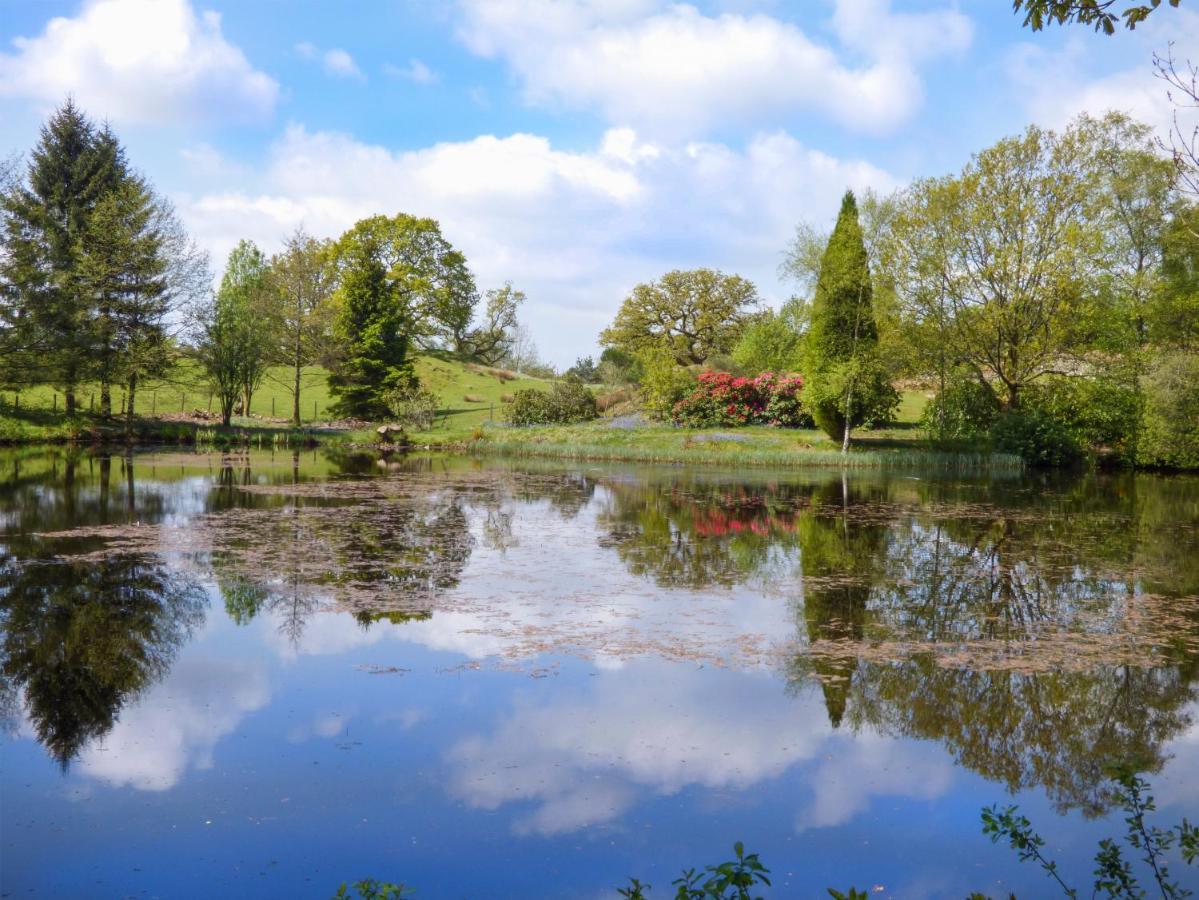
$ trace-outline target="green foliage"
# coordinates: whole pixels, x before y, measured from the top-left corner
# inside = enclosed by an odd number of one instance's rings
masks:
[[[1137,451],[1138,462],[1145,465],[1186,468],[1199,467],[1199,354],[1176,351],[1160,355],[1142,381],[1144,395],[1143,428]]]
[[[639,353],[636,358],[641,370],[640,391],[642,403],[647,413],[654,418],[664,420],[671,416],[675,407],[693,388],[697,378],[690,370],[679,365],[672,353],[657,349],[647,349]]]
[[[793,327],[792,318],[784,314],[768,310],[746,327],[732,353],[732,358],[742,371],[752,374],[764,372],[788,373],[800,371],[803,341],[801,334]]]
[[[567,424],[591,420],[599,416],[595,397],[579,379],[568,378],[553,384],[549,392],[536,389],[528,389],[516,391],[511,401],[505,405],[505,418],[511,425],[520,426],[559,424]]]
[[[414,378],[409,357],[414,323],[409,301],[410,282],[419,280],[404,264],[395,262],[392,221],[382,216],[362,220],[340,238],[334,251],[334,262],[340,278],[335,300],[337,310],[334,322],[334,334],[339,346],[329,381],[330,390],[338,398],[335,409],[341,414],[364,419],[378,419],[388,414],[385,396],[410,385]]]
[[[761,862],[757,853],[745,854],[743,844],[739,841],[733,846],[735,858],[719,864],[707,866],[704,870],[688,869],[672,882],[676,889],[675,900],[761,900],[750,893],[751,889],[760,883],[770,887],[769,870]],[[646,900],[651,886],[631,877],[628,887],[617,889],[618,894],[628,900]]]
[[[922,418],[922,425],[936,441],[951,441],[978,438],[986,436],[1002,410],[992,390],[979,382],[978,378],[969,372],[955,371],[946,380],[945,388],[926,406]]]
[[[811,313],[811,322],[804,344],[806,386],[803,400],[818,425],[832,438],[847,441],[852,427],[888,421],[898,406],[899,397],[876,355],[878,333],[873,311],[873,288],[867,254],[854,195],[847,191],[835,226],[821,260]]]
[[[638,383],[642,379],[643,371],[640,361],[636,356],[615,348],[606,348],[601,354],[597,370],[598,377],[603,384],[610,385],[625,385]]]
[[[733,350],[759,302],[755,286],[746,279],[711,269],[703,268],[689,271],[676,270],[666,273],[657,281],[637,285],[623,303],[612,325],[601,334],[600,344],[632,355],[648,349],[671,353],[679,365],[701,365],[715,354],[727,354]]]
[[[888,374],[874,355],[862,355],[857,357],[830,364],[817,371],[806,381],[803,396],[804,406],[809,409],[816,425],[833,439],[842,439],[845,429],[845,409],[849,407],[851,428],[862,427],[879,427],[893,421],[902,398],[891,383]]]
[[[526,298],[524,293],[513,288],[511,282],[506,282],[501,288],[488,290],[486,294],[486,304],[482,323],[467,334],[457,348],[460,355],[490,365],[498,365],[512,352],[516,341],[518,326],[517,311]]]
[[[569,377],[574,377],[585,383],[595,383],[599,381],[598,367],[591,356],[577,358],[573,366],[568,369],[565,374]]]
[[[123,151],[114,135],[105,128],[99,132],[70,98],[43,125],[24,180],[10,187],[2,196],[3,252],[0,256],[0,279],[6,295],[0,308],[5,344],[6,379],[14,383],[52,382],[65,392],[68,415],[75,411],[75,387],[86,377],[96,333],[91,293],[80,283],[79,272],[83,241],[99,200],[128,177]]]
[[[1105,896],[1114,900],[1143,898],[1149,895],[1141,886],[1130,861],[1125,858],[1126,849],[1138,851],[1152,876],[1158,894],[1166,900],[1189,897],[1193,893],[1171,879],[1167,856],[1176,846],[1185,864],[1191,865],[1199,854],[1199,830],[1184,818],[1180,824],[1166,830],[1146,823],[1146,814],[1156,810],[1154,798],[1148,792],[1149,784],[1127,768],[1119,768],[1112,775],[1118,804],[1126,814],[1124,844],[1110,837],[1101,841],[1095,857],[1093,896]],[[1066,897],[1075,898],[1079,892],[1068,885],[1059,873],[1057,864],[1044,854],[1045,840],[1035,831],[1027,818],[1019,814],[1014,806],[1003,808],[992,806],[982,810],[983,832],[994,842],[1006,839],[1021,861],[1035,861],[1054,882]]]
[[[438,410],[438,399],[434,393],[414,383],[393,390],[386,397],[386,403],[396,421],[404,425],[423,431],[432,427]]]
[[[1149,334],[1155,345],[1199,351],[1199,205],[1179,204],[1174,210],[1162,236],[1163,246],[1161,266],[1162,284],[1149,313]]]
[[[846,191],[837,221],[822,258],[811,313],[811,322],[806,340],[807,366],[814,374],[828,366],[851,358],[877,342],[877,330],[872,311],[873,288],[870,276],[867,253],[853,193]]]
[[[1141,398],[1136,383],[1115,374],[1103,374],[1093,377],[1068,377],[1056,376],[1045,379],[1030,388],[1024,399],[1025,409],[1033,410],[1059,423],[1071,433],[1079,446],[1090,451],[1106,450],[1116,458],[1131,461],[1135,459],[1141,415]]]
[[[1043,412],[1034,409],[1006,411],[997,418],[991,427],[991,438],[997,451],[1018,456],[1031,466],[1040,467],[1054,467],[1068,465],[1079,461],[1082,456],[1082,449],[1075,435],[1063,424]]]
[[[354,898],[358,900],[400,900],[404,897],[413,895],[414,891],[408,888],[402,883],[395,884],[387,882],[382,882],[371,879],[365,879],[352,883],[354,893],[349,893],[346,884],[342,882],[332,900],[350,900]]]
[[[1133,2],[1120,12],[1112,12],[1112,7],[1117,6],[1117,0],[1013,0],[1013,10],[1025,13],[1023,25],[1037,32],[1050,24],[1064,25],[1074,23],[1093,26],[1094,30],[1110,36],[1115,33],[1117,26],[1121,23],[1131,31],[1161,5],[1162,0],[1149,0],[1148,4]],[[1167,0],[1170,6],[1178,7],[1181,0]]]

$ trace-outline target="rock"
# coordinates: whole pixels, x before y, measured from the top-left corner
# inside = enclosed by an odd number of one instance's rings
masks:
[[[376,431],[382,441],[391,442],[394,435],[399,437],[400,442],[406,443],[407,439],[405,431],[403,427],[399,425],[389,424],[379,426]]]

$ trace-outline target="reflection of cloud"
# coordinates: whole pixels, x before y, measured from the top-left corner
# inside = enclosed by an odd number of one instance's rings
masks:
[[[330,738],[344,734],[350,722],[354,717],[356,710],[351,709],[342,711],[332,711],[325,713],[316,713],[309,725],[299,725],[289,730],[287,740],[293,743],[300,743],[313,737]]]
[[[708,789],[743,789],[784,774],[792,765],[817,758],[834,738],[815,694],[805,700],[764,692],[757,676],[710,678],[688,668],[653,663],[633,665],[599,676],[584,695],[563,695],[552,705],[524,701],[492,735],[468,737],[450,751],[450,792],[476,808],[495,809],[513,802],[534,802],[535,808],[515,822],[516,831],[555,834],[611,820],[626,812],[642,788],[668,796],[695,785]],[[887,766],[891,759],[901,759],[894,778],[866,779],[857,793],[844,792],[851,813],[864,808],[872,793],[934,796],[947,789],[951,762],[905,761],[895,742],[879,738],[866,742],[868,757],[859,763]],[[814,809],[828,821],[808,824],[836,824],[823,805],[836,799],[830,794],[818,797]],[[919,784],[904,785],[912,770],[917,771]]]
[[[910,744],[863,732],[840,745],[816,769],[810,780],[814,791],[813,800],[796,816],[797,831],[845,824],[867,809],[875,796],[887,796],[932,799],[944,794],[949,789],[952,778],[952,764],[939,747],[931,744]]]
[[[188,767],[210,768],[213,750],[220,739],[233,732],[246,715],[267,705],[270,695],[265,669],[243,661],[181,661],[164,680],[136,703],[125,709],[118,723],[104,740],[90,746],[79,756],[79,771],[115,786],[128,785],[141,790],[162,791],[174,786]]]

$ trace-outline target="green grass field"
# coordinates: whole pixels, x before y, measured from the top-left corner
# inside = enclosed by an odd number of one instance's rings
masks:
[[[765,465],[794,464],[844,464],[838,444],[817,430],[782,430],[763,427],[693,430],[650,424],[629,428],[616,427],[607,419],[571,426],[514,429],[503,425],[503,404],[517,389],[548,388],[550,382],[431,354],[418,357],[415,368],[422,384],[439,398],[438,414],[432,429],[410,435],[417,444],[481,453],[572,458]],[[0,393],[0,441],[15,443],[118,437],[119,425],[102,423],[88,411],[98,402],[98,387],[86,384],[76,393],[84,412],[80,425],[65,421],[62,393],[48,386],[22,391],[16,411],[12,392]],[[135,408],[144,439],[167,442],[212,431],[212,422],[199,421],[194,412],[217,412],[203,373],[191,362],[183,361],[166,377],[149,382],[138,392]],[[925,450],[919,420],[928,398],[923,391],[904,391],[897,422],[890,428],[856,434],[851,465],[887,466],[901,464],[972,467],[987,464],[980,454],[936,454]],[[284,367],[271,368],[252,400],[252,416],[235,418],[232,425],[259,440],[277,438],[290,429],[292,371]],[[300,405],[303,427],[320,429],[322,441],[355,445],[373,445],[378,439],[372,428],[350,430],[333,420],[326,370],[312,366],[302,372]],[[114,409],[120,409],[125,397],[118,387],[112,393]]]

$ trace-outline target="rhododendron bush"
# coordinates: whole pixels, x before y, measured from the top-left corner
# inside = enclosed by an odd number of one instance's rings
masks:
[[[691,427],[721,427],[751,425],[767,425],[779,427],[812,427],[812,420],[801,404],[800,398],[803,382],[799,375],[780,375],[767,371],[753,378],[737,376],[722,372],[706,372],[699,376],[695,388],[673,407],[673,418],[676,423]]]

